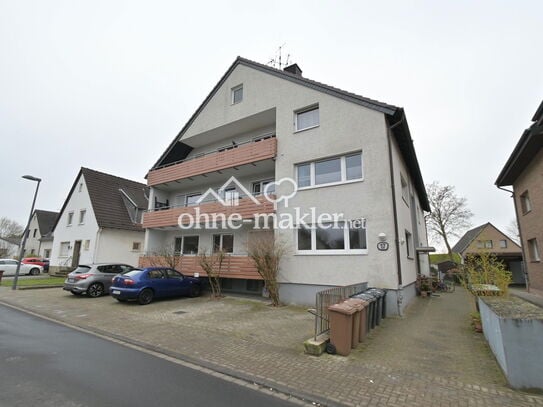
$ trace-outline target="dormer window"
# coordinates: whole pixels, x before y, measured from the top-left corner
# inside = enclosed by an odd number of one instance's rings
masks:
[[[239,85],[231,89],[231,103],[234,104],[240,103],[243,99],[243,85]]]

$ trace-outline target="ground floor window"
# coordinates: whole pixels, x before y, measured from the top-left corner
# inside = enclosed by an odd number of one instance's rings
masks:
[[[199,240],[199,236],[184,236],[180,237],[176,237],[174,244],[174,252],[177,254],[189,255],[193,255],[198,254]]]
[[[331,223],[320,226],[316,225],[307,226],[300,226],[297,231],[297,253],[304,254],[316,253],[321,254],[345,254],[349,253],[356,254],[365,254],[367,251],[366,230],[360,221],[354,221],[352,222],[339,222],[335,225]]]
[[[61,242],[60,245],[60,252],[59,256],[64,257],[65,257],[69,256],[70,244],[70,242]]]
[[[221,250],[227,253],[233,253],[234,238],[234,234],[214,234],[213,237],[213,253]]]

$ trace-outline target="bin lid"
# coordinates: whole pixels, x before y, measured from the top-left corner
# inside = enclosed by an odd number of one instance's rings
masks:
[[[369,303],[373,302],[377,299],[375,297],[369,294],[361,293],[353,296],[352,298],[356,298],[364,300]]]
[[[373,290],[371,291],[382,293],[380,294],[384,295],[386,294],[386,290],[378,288],[372,287],[367,290]]]
[[[358,311],[355,307],[346,302],[342,302],[340,303],[334,304],[328,307],[328,310],[347,315],[351,315]]]
[[[357,310],[358,311],[360,311],[366,307],[367,302],[362,299],[354,298],[350,298],[344,301],[349,303],[353,305]]]
[[[368,294],[374,296],[375,298],[379,298],[385,295],[384,294],[378,291],[373,289],[368,289],[370,290],[367,290],[363,293]]]

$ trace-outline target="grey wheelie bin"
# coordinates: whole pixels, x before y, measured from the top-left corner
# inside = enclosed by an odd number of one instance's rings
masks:
[[[376,307],[376,298],[372,295],[364,293],[360,293],[351,297],[366,301],[366,334],[368,334],[370,330],[375,327],[375,321],[376,317],[375,313]]]
[[[381,319],[383,314],[384,292],[384,291],[379,289],[373,288],[367,289],[364,293],[372,295],[376,298],[376,319],[375,321],[376,325],[380,325]]]

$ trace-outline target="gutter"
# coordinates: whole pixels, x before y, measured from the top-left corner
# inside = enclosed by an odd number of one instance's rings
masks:
[[[398,223],[396,199],[394,176],[394,169],[392,153],[392,143],[391,139],[392,129],[401,124],[405,117],[402,115],[401,119],[393,125],[388,127],[387,136],[389,165],[390,171],[393,212],[394,227],[397,269],[398,285],[397,301],[398,311],[398,315],[403,316],[401,310],[402,298],[401,294],[402,286],[402,275],[401,264],[400,249],[398,233]]]

